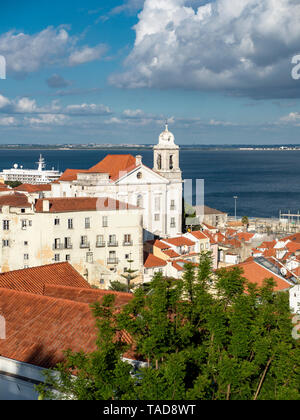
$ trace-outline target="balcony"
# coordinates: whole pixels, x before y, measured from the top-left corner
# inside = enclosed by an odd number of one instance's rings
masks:
[[[118,247],[118,242],[116,241],[111,241],[113,242],[108,242],[108,247]]]
[[[80,248],[83,249],[89,249],[90,247],[90,242],[86,242],[84,243],[80,243]]]
[[[123,244],[123,246],[133,246],[133,241],[124,241]]]
[[[119,260],[118,258],[114,257],[112,258],[108,258],[107,260],[107,264],[118,264]]]
[[[98,248],[102,248],[106,246],[106,242],[104,241],[97,241],[96,244],[97,249]]]
[[[69,243],[67,244],[65,244],[64,249],[70,250],[68,249],[73,249],[73,245]]]

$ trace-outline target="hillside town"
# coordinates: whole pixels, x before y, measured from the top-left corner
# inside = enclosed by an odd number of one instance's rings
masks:
[[[184,184],[180,168],[179,149],[167,124],[153,150],[153,169],[145,166],[141,155],[108,155],[95,166],[83,170],[71,168],[63,172],[58,179],[50,183],[23,183],[13,188],[3,182],[0,186],[0,224],[2,232],[0,254],[0,315],[5,325],[0,342],[0,395],[10,399],[36,399],[37,395],[34,386],[42,381],[42,370],[54,367],[63,357],[62,349],[93,351],[95,347],[95,331],[89,304],[101,300],[106,294],[115,294],[117,308],[131,301],[135,288],[150,283],[156,273],[160,273],[167,279],[181,279],[186,263],[198,267],[200,255],[210,252],[213,269],[239,267],[248,282],[262,286],[264,279],[271,278],[275,281],[275,290],[289,293],[291,313],[300,313],[300,232],[294,231],[276,238],[271,232],[256,231],[248,220],[233,219],[227,214],[204,205],[194,207],[182,200]],[[129,293],[110,290],[115,282],[127,285]],[[133,364],[137,362],[131,354],[125,354],[123,358]],[[134,276],[128,280],[128,274],[135,272]]]

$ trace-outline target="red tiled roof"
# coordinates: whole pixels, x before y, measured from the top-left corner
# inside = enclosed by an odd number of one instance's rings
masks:
[[[277,291],[284,290],[288,289],[291,285],[286,281],[282,278],[271,272],[257,263],[253,260],[249,260],[249,261],[236,265],[236,267],[242,268],[244,273],[243,276],[245,278],[251,283],[256,283],[261,288],[265,279],[273,278],[276,284],[274,290]]]
[[[120,210],[137,209],[137,207],[130,204],[121,202],[110,198],[79,197],[74,198],[58,198],[38,199],[35,206],[36,212],[43,212],[43,201],[49,201],[50,205],[50,213],[72,212],[81,211],[87,211]]]
[[[206,223],[202,223],[203,227],[209,230],[216,230],[216,227],[210,225]]]
[[[6,339],[0,341],[0,352],[1,356],[46,368],[53,367],[64,359],[63,351],[70,348],[74,351],[80,351],[91,352],[96,350],[96,343],[97,333],[94,319],[89,305],[67,300],[53,298],[6,289],[0,289],[0,313],[6,320]]]
[[[273,247],[273,249],[268,249],[263,252],[263,256],[266,257],[276,257],[276,251]]]
[[[54,183],[56,183],[60,181],[72,181],[77,179],[77,175],[78,173],[82,173],[87,172],[87,170],[73,169],[66,169],[65,171],[57,181],[54,181]]]
[[[6,289],[0,289],[0,315],[4,317],[6,322],[6,338],[0,341],[0,355],[7,358],[46,368],[51,368],[64,360],[63,351],[70,349],[74,352],[82,351],[89,353],[96,350],[97,330],[96,323],[89,304],[66,299],[56,298]],[[123,332],[117,336],[128,343],[132,342],[129,334]],[[133,351],[129,351],[123,356],[134,358]]]
[[[11,190],[11,189],[8,185],[1,183],[0,184],[0,191],[4,191]]]
[[[243,239],[246,242],[250,241],[254,236],[254,234],[253,233],[243,232],[238,232],[236,235],[238,240],[242,241]]]
[[[93,167],[89,169],[89,172],[93,172],[108,173],[110,177],[110,179],[115,180],[119,179],[120,175],[125,172],[127,173],[132,170],[136,167],[136,158],[128,153],[123,155],[108,155],[101,161]]]
[[[172,262],[172,266],[178,271],[183,271],[184,269],[184,267],[183,267],[176,262],[174,262],[176,261]]]
[[[289,242],[286,244],[286,248],[287,248],[289,252],[294,252],[292,253],[299,251],[300,251],[300,243],[294,242]]]
[[[5,206],[15,207],[22,208],[27,208],[31,207],[31,206],[26,195],[16,192],[15,193],[6,195],[0,196],[0,207]]]
[[[158,267],[162,267],[167,265],[167,263],[166,261],[161,259],[157,257],[152,254],[149,254],[146,258],[144,265],[145,268],[151,268]]]
[[[300,243],[300,233],[296,233],[291,235],[290,235],[282,239],[282,241],[290,240],[291,241],[295,242]]]
[[[263,242],[260,246],[256,247],[259,249],[267,249],[274,248],[274,246],[275,246],[277,242],[275,240],[273,241],[267,241]]]
[[[183,245],[189,246],[193,246],[196,244],[193,241],[185,237],[182,236],[180,237],[173,238],[163,239],[167,242],[175,246],[185,246]]]
[[[170,249],[170,246],[163,242],[159,240],[155,240],[153,244],[153,246],[158,248],[162,250],[165,249]]]
[[[87,281],[67,262],[58,263],[35,267],[7,272],[5,273],[0,273],[0,288],[4,288],[43,295],[45,285],[53,285],[70,286],[80,288],[90,289],[91,287]]]
[[[133,294],[129,293],[104,290],[96,289],[89,288],[71,287],[60,285],[46,284],[44,290],[44,295],[49,297],[53,297],[70,300],[83,303],[92,304],[92,303],[102,301],[103,297],[107,295],[115,295],[115,301],[114,303],[116,307],[122,306],[130,302],[133,297]]]
[[[24,191],[30,193],[45,191],[51,191],[51,184],[38,184],[40,185],[32,184],[26,184],[26,183],[14,188],[15,191]]]
[[[180,256],[181,255],[177,253],[172,249],[168,249],[170,250],[164,250],[163,253],[169,257],[172,258],[176,258]]]
[[[191,231],[190,233],[197,239],[201,240],[202,239],[208,239],[208,238],[203,232],[199,231]]]

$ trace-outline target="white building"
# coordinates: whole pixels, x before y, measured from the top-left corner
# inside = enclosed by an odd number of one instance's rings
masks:
[[[40,199],[30,202],[25,195],[18,193],[12,195],[0,196],[0,225],[1,233],[0,254],[1,272],[15,270],[49,264],[56,262],[69,261],[78,272],[90,283],[100,287],[107,288],[112,280],[125,281],[121,274],[126,274],[126,269],[138,270],[135,274],[139,275],[143,265],[143,231],[142,210],[136,207],[110,199],[102,198],[60,198]],[[128,260],[134,260],[131,266]]]
[[[52,197],[110,197],[143,208],[144,234],[144,240],[152,239],[154,236],[171,237],[182,234],[182,178],[179,163],[179,148],[174,141],[174,135],[170,133],[167,125],[159,137],[159,143],[154,148],[154,161],[153,170],[143,164],[141,156],[123,155],[108,155],[103,160],[93,167],[87,170],[68,169],[52,186]]]
[[[289,300],[290,306],[292,313],[296,314],[300,314],[300,284],[296,285],[289,290]]]

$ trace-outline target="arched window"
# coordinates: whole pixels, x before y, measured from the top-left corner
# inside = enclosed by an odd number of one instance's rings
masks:
[[[143,197],[142,195],[138,195],[137,198],[137,207],[138,207],[142,208],[143,206]]]
[[[173,159],[173,155],[170,155],[169,162],[169,168],[171,171],[174,167]]]
[[[157,161],[157,166],[158,170],[161,170],[162,166],[162,161],[161,154],[158,154]]]

